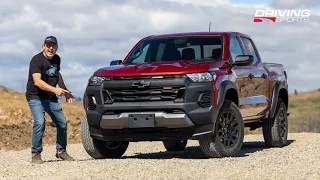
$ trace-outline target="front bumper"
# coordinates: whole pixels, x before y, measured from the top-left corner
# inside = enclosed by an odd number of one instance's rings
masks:
[[[100,122],[100,127],[103,129],[120,129],[127,128],[129,127],[128,118],[129,120],[129,115],[136,114],[154,114],[155,116],[155,127],[174,128],[182,128],[194,126],[194,124],[188,116],[184,113],[180,114],[176,114],[163,112],[156,112],[152,111],[150,112],[133,112],[129,113],[127,112],[116,115],[103,115]]]
[[[163,101],[126,102],[106,102],[102,94],[104,87],[111,85],[106,83],[102,86],[88,86],[86,90],[86,95],[90,98],[94,106],[86,110],[86,113],[90,129],[90,133],[93,138],[103,140],[116,140],[139,141],[173,140],[188,139],[196,139],[204,135],[211,134],[213,133],[214,126],[218,111],[216,107],[212,105],[213,94],[213,83],[192,83],[185,80],[181,81],[185,87],[184,94],[182,102],[169,100]],[[129,124],[128,120],[130,114],[154,114],[155,120],[155,125],[151,128],[129,128]],[[205,95],[208,102],[203,101]],[[114,81],[113,87],[117,86]],[[179,84],[175,79],[175,84]]]

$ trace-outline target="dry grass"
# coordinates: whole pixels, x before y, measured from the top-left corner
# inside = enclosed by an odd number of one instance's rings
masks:
[[[10,89],[0,86],[0,95],[1,99],[0,104],[0,125],[4,125],[4,124],[8,125],[19,124],[23,122],[29,122],[32,118],[31,112],[30,110],[27,102],[24,93],[18,93]],[[66,117],[69,123],[75,125],[80,124],[80,120],[84,115],[85,114],[84,110],[82,106],[82,102],[78,101],[71,104],[68,104],[64,102],[61,102],[61,105],[64,111]],[[48,120],[52,120],[51,119],[46,113],[46,117]],[[50,124],[50,121],[46,122]]]
[[[304,92],[297,95],[290,95],[289,100],[289,106],[288,111],[291,113],[289,117],[289,128],[290,132],[320,132],[320,110],[319,112],[320,106],[320,91],[315,91],[311,92]]]

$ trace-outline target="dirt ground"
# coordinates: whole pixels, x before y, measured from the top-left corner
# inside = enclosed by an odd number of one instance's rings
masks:
[[[319,153],[320,147],[320,133],[299,133],[295,134],[289,134],[288,143],[284,148],[265,148],[262,135],[249,135],[245,136],[245,142],[240,152],[233,157],[227,158],[204,158],[197,141],[189,141],[186,150],[175,152],[167,152],[161,142],[131,142],[126,152],[121,159],[104,159],[96,160],[90,157],[85,151],[81,143],[68,145],[68,151],[76,160],[68,163],[54,157],[55,151],[55,145],[44,146],[42,157],[45,162],[40,165],[31,165],[30,148],[18,151],[0,150],[0,179],[55,179],[59,180],[64,179],[135,179],[168,179],[172,180],[199,179],[209,179],[252,180],[262,179],[269,180],[273,179],[290,180],[299,180],[304,179],[317,180],[320,176],[320,157]]]
[[[22,122],[21,124],[13,125],[1,125],[0,128],[0,141],[0,150],[21,150],[26,148],[31,147],[32,128],[33,122],[31,121],[29,122]],[[48,122],[46,126],[46,128],[43,139],[43,143],[44,145],[55,144],[56,138],[56,128],[52,126],[52,122]],[[80,129],[78,125],[73,126],[72,124],[68,124],[68,143],[76,143],[80,142]],[[80,124],[80,119],[79,122]]]

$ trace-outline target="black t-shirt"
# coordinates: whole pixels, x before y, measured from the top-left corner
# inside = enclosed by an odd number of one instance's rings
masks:
[[[29,74],[28,78],[26,95],[27,101],[31,100],[32,99],[48,99],[57,100],[57,96],[53,93],[51,92],[45,91],[35,86],[32,75],[34,73],[40,73],[41,75],[41,79],[48,84],[54,87],[58,84],[59,78],[58,73],[60,70],[60,61],[61,63],[60,57],[56,54],[54,55],[52,59],[48,59],[44,56],[43,52],[40,52],[33,57],[30,62],[29,70]]]

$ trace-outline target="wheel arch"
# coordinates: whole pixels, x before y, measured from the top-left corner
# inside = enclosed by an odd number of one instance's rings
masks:
[[[218,108],[220,109],[222,106],[225,99],[227,99],[233,102],[238,106],[239,106],[239,94],[237,90],[236,85],[231,81],[227,80],[222,82],[221,83],[218,89],[219,89],[218,98]]]
[[[289,99],[288,92],[288,88],[285,82],[281,82],[279,81],[274,85],[272,95],[272,100],[270,109],[270,113],[269,118],[273,118],[275,114],[276,108],[278,101],[279,98],[281,98],[284,103],[286,107],[287,110],[288,108]]]

